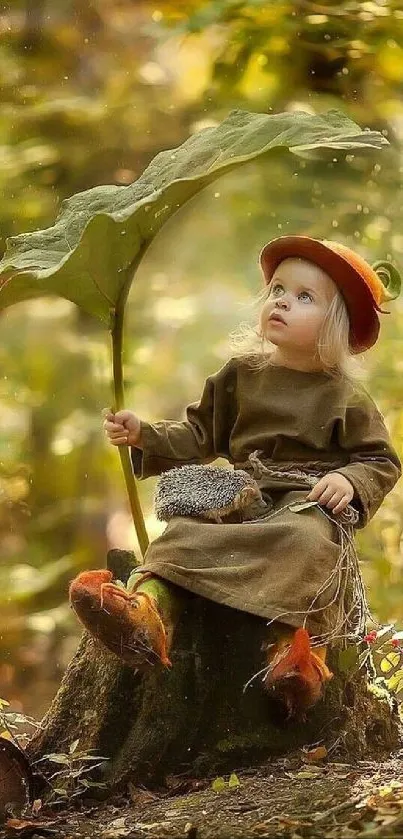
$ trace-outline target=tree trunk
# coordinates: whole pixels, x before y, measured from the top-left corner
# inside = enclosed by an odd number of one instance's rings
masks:
[[[244,685],[263,665],[262,645],[268,638],[265,620],[187,593],[186,606],[176,630],[170,655],[173,665],[171,672],[155,666],[151,672],[140,674],[127,667],[85,633],[64,677],[60,688],[43,722],[43,729],[34,736],[27,749],[29,757],[37,759],[47,753],[65,751],[73,740],[80,738],[79,749],[94,749],[96,753],[109,757],[103,778],[110,789],[123,788],[129,781],[150,786],[163,783],[166,775],[191,771],[193,776],[229,771],[235,767],[248,766],[305,745],[320,741],[348,760],[389,753],[399,743],[399,721],[397,712],[386,695],[379,697],[368,691],[366,673],[361,670],[353,675],[339,671],[339,650],[331,649],[328,663],[335,675],[326,687],[325,697],[308,713],[306,722],[278,723],[272,703],[258,678],[244,692]],[[122,551],[110,551],[107,565],[117,578],[126,580],[135,562],[133,555]]]

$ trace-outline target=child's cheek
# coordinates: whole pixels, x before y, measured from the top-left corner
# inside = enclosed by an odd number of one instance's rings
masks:
[[[261,329],[265,329],[264,328],[267,322],[268,314],[267,307],[263,307],[263,308],[260,313],[259,320],[259,325]]]

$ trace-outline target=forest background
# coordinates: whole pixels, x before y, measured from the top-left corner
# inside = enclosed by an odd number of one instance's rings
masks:
[[[403,138],[403,10],[399,0],[356,1],[216,0],[209,2],[130,2],[126,0],[16,0],[0,8],[0,253],[8,236],[52,225],[65,197],[100,184],[130,184],[160,150],[177,146],[193,133],[223,120],[233,108],[265,112],[342,110],[362,126],[382,131],[392,145],[379,153],[330,157],[326,162],[279,153],[220,179],[173,217],[150,249],[139,270],[128,300],[125,337],[126,404],[146,419],[183,418],[185,405],[198,399],[205,376],[218,369],[231,354],[229,333],[239,322],[252,318],[251,300],[262,284],[256,260],[261,246],[272,237],[288,232],[337,239],[360,251],[368,259],[392,258],[403,272],[402,142]],[[64,299],[48,298],[15,306],[1,314],[0,369],[0,695],[16,710],[38,717],[46,710],[82,632],[67,604],[68,582],[80,569],[104,567],[109,547],[133,548],[140,557],[117,452],[103,438],[101,410],[112,401],[110,343],[100,324]],[[399,483],[358,541],[371,610],[378,619],[403,629],[403,560],[400,547],[403,524],[403,485]],[[383,413],[398,452],[403,456],[403,300],[392,303],[392,315],[383,317],[382,340],[365,358],[364,381]],[[151,539],[163,529],[153,514],[154,479],[138,487]]]

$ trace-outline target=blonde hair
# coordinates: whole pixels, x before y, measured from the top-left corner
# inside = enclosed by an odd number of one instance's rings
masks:
[[[364,378],[365,374],[361,361],[351,351],[349,343],[349,334],[350,326],[348,312],[342,295],[337,289],[326,314],[319,334],[317,352],[323,371],[334,377],[344,377],[352,381]],[[230,334],[231,347],[235,356],[244,358],[253,369],[263,369],[271,363],[271,356],[275,346],[265,338],[261,330],[259,320],[254,323],[243,322],[234,330]],[[271,288],[271,282],[252,301],[252,307],[261,306],[269,296]]]

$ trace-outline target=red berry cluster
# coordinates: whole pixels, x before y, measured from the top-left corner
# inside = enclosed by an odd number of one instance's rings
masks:
[[[368,634],[364,636],[363,640],[370,644],[374,643],[378,636],[377,630],[371,630]],[[403,650],[403,641],[397,638],[392,638],[390,642],[393,647],[398,649]]]
[[[364,636],[363,640],[367,642],[368,643],[374,643],[377,637],[377,631],[375,630],[373,630],[368,633],[368,634]]]

